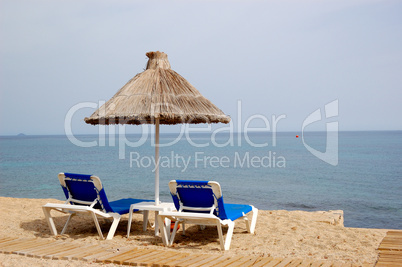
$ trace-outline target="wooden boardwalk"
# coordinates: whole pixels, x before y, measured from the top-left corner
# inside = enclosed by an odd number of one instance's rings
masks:
[[[87,245],[77,244],[70,242],[47,239],[32,238],[26,239],[4,238],[0,238],[0,253],[9,254],[14,254],[31,257],[55,260],[76,260],[101,263],[111,263],[123,265],[164,267],[177,266],[245,266],[266,266],[289,267],[295,266],[302,267],[310,266],[315,267],[366,266],[373,266],[371,265],[355,265],[325,260],[299,259],[293,258],[280,258],[249,256],[230,256],[222,254],[193,254],[181,252],[177,252],[173,250],[166,250],[131,248],[123,248],[117,251],[101,245]],[[399,266],[397,265],[380,265],[383,266]]]
[[[379,257],[378,261],[376,265],[377,267],[384,266],[402,266],[402,231],[388,231],[386,236],[381,243],[378,249],[379,251]]]

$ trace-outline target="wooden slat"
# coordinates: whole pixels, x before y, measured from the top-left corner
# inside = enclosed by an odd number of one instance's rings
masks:
[[[34,239],[13,239],[15,240],[11,240],[1,243],[0,246],[0,252],[3,253],[5,253],[2,251],[7,251],[7,248],[11,247],[11,246],[20,244],[27,241],[36,240]]]
[[[125,260],[118,264],[142,266],[147,266],[149,261],[150,261],[159,254],[160,254],[160,251],[154,250],[148,253],[139,254]]]
[[[389,246],[385,248],[384,247],[380,248],[378,248],[379,253],[382,253],[383,251],[387,252],[385,251],[402,251],[399,247],[395,246]]]
[[[42,248],[47,246],[52,247],[55,243],[55,241],[51,241],[53,242],[45,242],[40,244],[40,245],[28,248],[23,249],[18,251],[17,255],[21,255],[29,257],[33,257],[34,255],[33,256],[32,252],[42,249]]]
[[[124,252],[115,253],[113,254],[109,257],[103,259],[102,262],[107,263],[112,263],[115,261],[123,260],[127,257],[132,257],[130,256],[137,253],[141,253],[142,250],[135,248],[134,249],[128,250]]]
[[[159,262],[158,265],[161,266],[174,266],[171,263],[179,259],[187,257],[190,254],[188,253],[175,253],[175,255],[173,255],[173,256]]]
[[[165,266],[189,266],[193,267],[202,266],[211,266],[222,267],[229,266],[233,267],[238,266],[259,266],[296,267],[318,266],[322,267],[351,266],[357,266],[350,263],[344,264],[340,262],[335,262],[323,260],[316,261],[311,259],[278,258],[251,256],[232,256],[221,254],[194,254],[172,251],[157,250],[153,249],[123,248],[119,251],[108,251],[106,247],[102,247],[97,245],[87,245],[83,247],[76,243],[61,241],[56,241],[52,239],[25,238],[21,239],[9,238],[0,238],[0,252],[6,253],[12,253],[39,258],[52,259],[61,259],[90,261],[95,261],[101,263],[110,263],[130,265],[152,266],[156,267]],[[393,232],[389,231],[378,249],[380,253],[377,266],[402,266],[402,232]],[[371,266],[368,263],[360,266]]]
[[[316,261],[311,264],[311,267],[318,267],[325,263],[325,261],[319,260],[320,261]]]
[[[134,249],[136,250],[131,250],[121,255],[117,255],[107,259],[103,262],[108,263],[122,264],[122,262],[128,259],[130,259],[139,255],[143,255],[149,253],[148,251],[145,251],[141,249]]]
[[[395,238],[386,236],[382,241],[382,244],[399,244],[400,241],[402,241],[402,238]]]
[[[106,251],[106,248],[97,246],[94,246],[96,247],[86,249],[85,251],[70,255],[66,255],[62,257],[62,259],[69,260],[83,260],[83,258],[88,256]]]
[[[4,238],[0,238],[0,244],[3,243],[18,239],[19,238],[15,238],[5,237]]]
[[[19,250],[23,250],[24,248],[28,249],[32,245],[36,244],[37,246],[41,246],[47,244],[55,243],[55,241],[54,240],[40,239],[36,239],[38,240],[33,240],[33,242],[25,242],[21,244],[21,246]]]
[[[270,262],[263,266],[268,267],[272,267],[277,265],[283,261],[285,259],[275,259],[274,257],[274,259],[270,261]]]
[[[198,257],[198,255],[196,254],[191,254],[187,255],[187,256],[180,259],[175,260],[172,262],[168,263],[169,265],[174,266],[185,266],[185,262],[193,260],[193,259]]]
[[[230,265],[232,267],[244,267],[251,266],[261,257],[251,256],[243,256],[242,258],[235,262]]]
[[[181,266],[190,266],[196,264],[197,264],[201,261],[206,260],[204,259],[209,259],[211,258],[210,255],[204,255],[206,254],[202,255],[203,254],[199,255],[196,255],[198,256],[194,258],[185,262],[186,263],[181,264]]]
[[[67,256],[71,255],[75,253],[82,252],[82,251],[87,249],[87,246],[83,246],[85,247],[80,247],[74,248],[70,250],[66,250],[59,252],[51,254],[44,256],[44,259],[58,259],[56,260],[62,259],[63,256]]]
[[[158,254],[153,257],[152,258],[152,264],[154,267],[163,266],[158,263],[169,258],[176,254],[169,251],[159,251],[159,254]],[[148,259],[143,259],[143,261],[146,261]]]
[[[402,231],[388,231],[386,235],[382,241],[378,249],[379,251],[379,258],[376,266],[402,266]]]
[[[149,254],[139,259],[128,259],[127,261],[123,262],[123,266],[124,265],[128,264],[133,265],[135,261],[137,265],[142,265],[140,266],[148,265],[152,264],[152,265],[156,266],[155,264],[164,259],[165,259],[171,255],[171,253],[166,251],[161,251],[157,250],[155,254]]]
[[[398,231],[390,230],[392,231],[388,231],[387,234],[387,235],[392,236],[398,236],[402,237],[402,231]]]
[[[263,266],[268,263],[273,261],[275,259],[271,257],[261,257],[257,262],[252,265],[253,266],[258,267]],[[282,260],[278,260],[277,259],[276,264],[280,262]]]
[[[209,262],[204,265],[205,266],[215,266],[215,265],[228,259],[229,258],[231,257],[224,255],[223,255],[221,256],[220,256]]]
[[[398,252],[400,253],[392,252],[384,252],[386,253],[381,253],[379,257],[379,260],[382,261],[394,259],[397,260],[402,260],[402,253]]]
[[[219,257],[221,257],[221,255],[217,254],[219,255],[205,255],[205,258],[204,258],[200,261],[199,262],[190,264],[189,267],[195,267],[204,266],[208,263],[218,258]]]
[[[288,264],[287,267],[297,267],[295,266],[299,267],[303,260],[304,259],[294,259],[291,261],[292,262]]]
[[[278,264],[274,266],[280,267],[284,267],[291,263],[292,261],[292,259],[290,258],[286,258],[284,259]]]
[[[51,255],[59,252],[68,250],[79,247],[78,245],[63,243],[65,244],[60,244],[56,246],[50,247],[52,248],[47,248],[43,250],[39,251],[36,251],[34,257],[37,258],[42,258],[47,255]]]
[[[47,250],[39,253],[35,253],[34,259],[35,258],[45,258],[47,255],[49,259],[53,257],[52,255],[56,253],[73,249],[77,248],[77,246],[68,246],[64,244]]]
[[[32,248],[26,251],[25,256],[31,257],[35,257],[37,251],[41,251],[47,248],[52,248],[57,245],[60,244],[65,244],[60,241],[56,241],[51,243],[50,243],[38,246],[39,247]]]
[[[17,239],[12,238],[14,239],[4,240],[5,241],[0,243],[0,248],[4,247],[18,243],[24,242],[28,240],[35,240],[35,238],[20,238],[22,239],[15,238]]]
[[[320,266],[321,267],[331,267],[332,266],[332,262],[331,261],[327,261]],[[358,266],[363,267],[361,265]]]
[[[185,253],[174,252],[170,252],[167,256],[166,254],[166,258],[161,260],[154,264],[155,267],[159,267],[168,266],[170,265],[168,263],[173,261],[173,260],[178,258],[181,255]]]
[[[104,251],[105,249],[98,246],[93,245],[91,246],[78,247],[73,249],[63,251],[56,253],[52,253],[54,254],[46,256],[43,258],[51,257],[52,259],[63,260],[73,260],[71,259],[77,260],[81,259],[84,255],[88,255],[93,254],[96,252]]]
[[[402,239],[402,238],[394,238],[386,237],[382,242],[381,244],[399,244]]]
[[[299,266],[300,267],[310,267],[313,261],[312,259],[303,259]]]
[[[84,261],[94,261],[98,263],[103,263],[103,259],[105,259],[113,256],[117,254],[115,253],[117,252],[111,251],[105,250],[107,251],[104,251],[87,256],[85,256],[81,259]],[[126,251],[131,250],[133,249],[122,249],[121,248],[120,253],[122,253]]]
[[[137,264],[136,263],[136,259],[139,258],[146,256],[155,252],[156,251],[150,250],[138,250],[136,253],[128,254],[121,258],[119,258],[113,261],[113,263],[122,265],[124,261],[126,264],[130,264],[130,262],[134,263],[131,265],[139,265]]]
[[[24,242],[16,243],[14,244],[3,248],[3,253],[7,254],[12,253],[16,254],[18,253],[14,253],[19,250],[23,250],[24,248],[28,248],[37,246],[38,240],[32,239],[34,240],[29,240]]]
[[[218,266],[223,267],[228,266],[232,266],[232,264],[240,260],[245,256],[241,255],[238,255],[240,256],[234,256],[229,259],[225,261],[224,261],[222,265],[218,265]]]
[[[36,248],[50,244],[52,244],[56,241],[48,240],[38,240],[35,244],[37,245],[33,246],[28,246],[24,248],[14,252],[13,253],[20,255],[27,256],[28,253],[34,249],[38,249]]]
[[[402,255],[402,251],[394,251],[391,250],[387,251],[383,251],[380,253],[380,257],[397,257]]]
[[[49,251],[48,251],[46,255],[43,256],[44,259],[59,259],[58,255],[62,254],[67,255],[65,254],[70,255],[76,253],[78,252],[76,251],[81,251],[87,248],[89,246],[83,246],[73,245],[73,244],[70,246],[61,246],[59,250]]]
[[[229,258],[226,260],[221,262],[221,263],[214,265],[217,267],[221,267],[230,266],[230,264],[231,264],[238,260],[242,258],[242,256],[233,256]]]
[[[402,264],[400,260],[390,260],[388,261],[382,261],[377,263],[376,266],[377,267],[397,267],[402,266]]]

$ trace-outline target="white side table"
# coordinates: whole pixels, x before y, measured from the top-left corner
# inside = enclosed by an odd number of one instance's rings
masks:
[[[159,212],[163,212],[174,211],[175,207],[173,203],[169,203],[163,202],[156,206],[154,202],[141,202],[133,204],[130,207],[129,213],[129,217],[127,233],[127,237],[128,239],[130,233],[131,227],[133,210],[142,210],[144,213],[143,227],[143,231],[146,231],[148,220],[149,211],[154,211],[155,213],[155,236],[159,236],[159,228],[157,216],[158,216]],[[165,222],[167,230],[167,233],[170,233],[170,220],[167,222],[166,220]]]

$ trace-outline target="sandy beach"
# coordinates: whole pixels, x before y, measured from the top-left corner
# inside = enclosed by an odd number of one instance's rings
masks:
[[[236,223],[230,250],[223,252],[219,250],[219,244],[218,235],[215,227],[208,227],[204,230],[200,230],[197,226],[188,225],[186,231],[186,236],[182,236],[180,231],[173,246],[169,248],[163,246],[161,238],[153,236],[153,231],[149,228],[147,232],[142,232],[142,215],[138,214],[134,215],[130,238],[126,238],[128,215],[124,216],[119,225],[114,238],[110,241],[100,240],[95,227],[91,218],[86,216],[77,216],[73,218],[65,235],[52,236],[44,217],[41,206],[47,203],[62,203],[62,201],[53,199],[28,199],[0,197],[0,237],[33,238],[53,239],[68,241],[79,244],[101,244],[115,250],[125,247],[136,247],[197,253],[235,255],[249,255],[279,257],[309,258],[320,260],[326,259],[358,264],[367,263],[375,265],[378,255],[377,249],[387,230],[379,229],[348,228],[343,226],[343,211],[320,211],[314,212],[275,210],[276,211],[260,210],[259,212],[255,235],[248,234],[244,222]],[[0,254],[0,266],[30,265],[35,266],[83,266],[83,262],[71,261],[34,259],[23,256]],[[67,217],[61,213],[54,212],[56,227],[60,231]],[[110,225],[108,221],[100,220],[103,232],[107,233]],[[90,266],[99,265],[94,263],[84,263]],[[155,220],[151,215],[150,221]]]

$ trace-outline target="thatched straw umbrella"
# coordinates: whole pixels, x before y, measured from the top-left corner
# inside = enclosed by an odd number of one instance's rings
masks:
[[[230,123],[230,117],[226,115],[210,101],[201,95],[199,91],[181,76],[170,68],[170,64],[165,53],[157,51],[145,53],[149,59],[147,65],[146,70],[138,74],[119,90],[115,95],[88,118],[84,118],[86,123],[95,125],[98,124],[106,125],[113,124],[155,124],[155,157],[156,161],[155,172],[155,204],[159,205],[159,124],[200,123]]]

